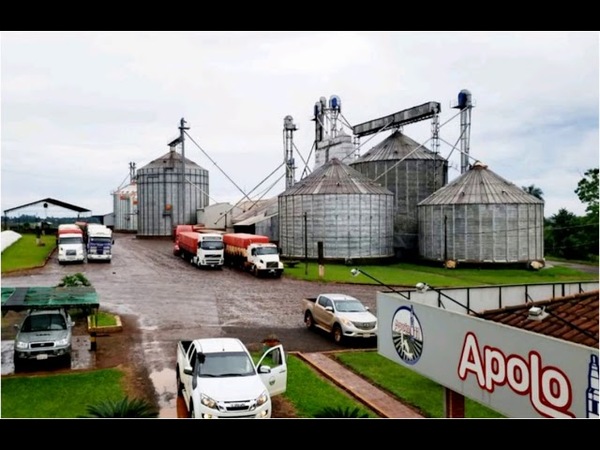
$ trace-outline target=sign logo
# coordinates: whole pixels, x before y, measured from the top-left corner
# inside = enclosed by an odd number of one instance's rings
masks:
[[[417,363],[423,352],[423,334],[420,322],[414,312],[414,308],[412,305],[399,307],[393,316],[392,325],[392,339],[396,350],[401,359],[408,364],[413,365]]]

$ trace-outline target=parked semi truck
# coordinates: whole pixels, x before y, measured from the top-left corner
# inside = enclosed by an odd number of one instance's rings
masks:
[[[80,226],[73,224],[59,224],[57,232],[57,257],[59,264],[72,263],[81,263],[85,262],[85,250],[83,236],[83,231]]]
[[[270,418],[272,414],[272,396],[278,395],[286,391],[287,383],[287,364],[282,344],[267,349],[256,364],[246,346],[238,338],[205,338],[201,339],[178,341],[176,374],[177,394],[183,397],[189,418]]]
[[[174,246],[174,254],[180,256],[185,260],[198,267],[205,267],[222,268],[224,261],[224,246],[222,234],[216,233],[204,233],[193,231],[181,231],[177,234]]]
[[[280,260],[278,247],[273,243],[269,241],[268,236],[245,233],[227,233],[223,235],[225,264],[231,266],[237,267],[250,272],[258,277],[263,276],[281,277],[284,267]]]
[[[86,247],[87,258],[88,262],[93,261],[102,261],[110,263],[112,260],[112,246],[114,243],[112,232],[112,230],[101,224],[87,224],[85,234],[87,238]]]

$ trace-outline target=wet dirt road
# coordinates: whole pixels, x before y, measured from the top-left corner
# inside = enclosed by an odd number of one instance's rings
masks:
[[[53,257],[45,268],[32,274],[3,276],[2,285],[11,287],[54,286],[66,275],[81,272],[87,277],[98,292],[101,310],[123,315],[136,316],[142,335],[142,342],[138,354],[147,368],[159,399],[161,417],[177,417],[177,401],[175,379],[176,347],[178,340],[222,336],[239,337],[247,346],[259,346],[262,339],[269,333],[276,333],[287,351],[323,351],[341,349],[328,336],[305,329],[302,319],[300,298],[335,291],[343,292],[359,297],[376,315],[376,293],[380,286],[307,282],[290,279],[259,279],[235,269],[209,270],[199,269],[172,254],[172,241],[165,239],[139,239],[133,234],[116,233],[112,264],[91,263],[62,266]],[[376,342],[357,341],[358,348],[375,348]],[[3,361],[7,351],[3,342]],[[354,344],[344,344],[344,349]]]

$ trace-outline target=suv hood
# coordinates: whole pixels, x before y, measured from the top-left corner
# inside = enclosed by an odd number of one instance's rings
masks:
[[[368,311],[363,312],[339,312],[337,314],[340,318],[344,318],[354,322],[369,322],[369,323],[377,321],[377,317]]]
[[[256,398],[264,391],[268,391],[258,375],[251,376],[228,377],[210,378],[201,378],[202,392],[217,401],[225,401],[248,400]]]
[[[17,341],[31,343],[31,342],[46,341],[55,341],[67,338],[70,332],[69,330],[51,330],[47,331],[25,332],[19,332],[16,338]]]

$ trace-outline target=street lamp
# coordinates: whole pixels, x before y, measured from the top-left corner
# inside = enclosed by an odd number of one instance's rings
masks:
[[[479,318],[480,314],[472,310],[467,306],[457,301],[446,294],[440,290],[432,287],[426,283],[420,282],[415,285],[417,293],[423,293],[432,290],[438,293],[438,295],[442,296],[448,299],[458,305],[464,308],[469,312]],[[443,304],[440,299],[440,302],[445,309],[445,307]]]
[[[387,288],[393,292],[398,294],[408,300],[410,300],[410,298],[404,294],[391,287],[387,285],[381,281],[370,275],[364,271],[358,268],[352,268],[351,271],[352,276],[356,277],[357,276],[362,273],[364,275],[370,278],[378,283],[383,286]]]

